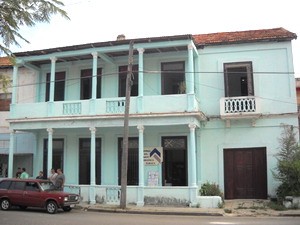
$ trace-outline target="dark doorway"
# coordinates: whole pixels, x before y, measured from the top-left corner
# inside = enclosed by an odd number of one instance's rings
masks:
[[[162,177],[164,186],[187,186],[187,180],[188,182],[187,175],[187,139],[184,135],[183,137],[162,137],[163,157],[163,173]]]
[[[61,168],[63,171],[64,157],[64,139],[53,139],[52,148],[53,146],[52,153],[52,164],[50,167],[55,169]],[[49,176],[50,171],[47,171],[48,159],[48,139],[44,139],[44,147],[43,164],[43,168],[44,176]]]
[[[266,152],[266,148],[246,148],[244,149],[224,149],[224,167],[225,199],[267,199],[267,173]]]
[[[79,184],[90,184],[90,172],[91,160],[90,162],[91,156],[91,139],[89,138],[83,138],[79,139]],[[101,140],[100,138],[96,138],[96,159],[95,157],[96,163],[96,184],[100,186],[101,180]]]
[[[127,179],[127,184],[130,185],[138,185],[139,179],[138,181],[139,175],[139,167],[138,148],[138,138],[132,138],[134,137],[128,139],[128,160]],[[119,138],[118,143],[119,152],[118,157],[118,166],[119,176],[118,180],[120,186],[121,183],[121,168],[122,160],[123,138]]]

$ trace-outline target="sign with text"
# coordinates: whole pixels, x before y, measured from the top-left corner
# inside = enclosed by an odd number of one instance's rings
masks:
[[[144,150],[144,164],[147,165],[157,165],[162,163],[163,159],[163,148],[161,147],[145,147]]]

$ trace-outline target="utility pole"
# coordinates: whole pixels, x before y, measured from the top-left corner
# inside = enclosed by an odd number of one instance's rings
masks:
[[[126,208],[127,194],[127,181],[128,159],[128,147],[129,125],[129,110],[130,102],[131,88],[132,78],[133,52],[133,46],[134,42],[130,40],[129,46],[128,67],[126,82],[126,96],[125,103],[124,124],[124,128],[123,147],[122,151],[121,172],[121,191],[120,208],[124,209]]]

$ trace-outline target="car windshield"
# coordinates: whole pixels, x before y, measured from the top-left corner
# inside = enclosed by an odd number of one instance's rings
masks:
[[[53,183],[51,182],[46,182],[48,181],[44,182],[40,182],[40,183],[42,190],[47,191],[55,190],[55,187]]]

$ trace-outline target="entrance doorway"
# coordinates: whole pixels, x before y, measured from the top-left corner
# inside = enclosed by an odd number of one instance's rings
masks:
[[[164,151],[163,154],[163,173],[162,177],[164,186],[187,186],[188,177],[187,166],[187,138],[184,136],[178,136],[176,137],[162,137],[162,146]]]
[[[267,171],[266,152],[266,148],[244,148],[242,149],[224,149],[224,173],[225,199],[267,199]]]

